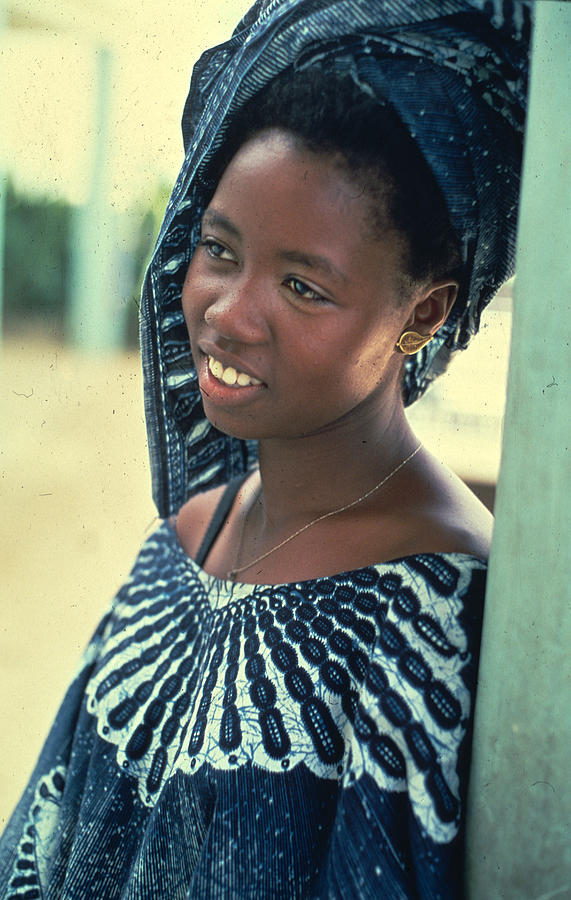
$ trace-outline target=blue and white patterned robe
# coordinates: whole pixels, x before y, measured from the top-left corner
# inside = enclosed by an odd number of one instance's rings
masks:
[[[485,576],[485,564],[464,554],[419,555],[326,578],[275,586],[236,584],[209,575],[187,556],[167,521],[144,544],[132,572],[86,652],[84,664],[68,692],[32,778],[0,845],[0,897],[112,900],[194,900],[232,898],[389,898],[457,898],[461,896],[462,831]]]

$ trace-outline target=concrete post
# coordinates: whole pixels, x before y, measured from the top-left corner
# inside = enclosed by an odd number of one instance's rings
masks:
[[[571,523],[570,475],[571,409],[569,404],[571,257],[571,3],[540,0],[536,4],[529,108],[526,141],[512,340],[502,460],[496,503],[496,525],[492,551],[482,651],[468,815],[467,895],[470,900],[545,900],[571,898],[571,595],[570,583]]]
[[[3,332],[4,287],[5,273],[5,231],[6,209],[6,197],[8,182],[7,173],[4,168],[2,160],[0,160],[0,341],[1,343]],[[6,0],[0,0],[0,36],[7,26],[7,13]]]
[[[111,50],[101,46],[96,53],[96,99],[93,130],[94,154],[88,203],[76,210],[72,224],[72,266],[69,313],[67,319],[67,334],[75,345],[90,351],[108,350],[123,343],[125,328],[125,308],[121,301],[121,292],[124,287],[123,257],[118,246],[118,216],[111,203],[111,180],[109,168],[111,142],[110,115],[113,82]]]

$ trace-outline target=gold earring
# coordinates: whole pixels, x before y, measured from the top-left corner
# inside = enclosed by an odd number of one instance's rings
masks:
[[[415,331],[405,331],[400,337],[395,346],[395,349],[406,355],[411,355],[417,352],[432,340],[433,334],[423,335]]]

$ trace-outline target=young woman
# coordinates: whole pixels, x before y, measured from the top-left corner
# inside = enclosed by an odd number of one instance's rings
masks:
[[[149,428],[157,504],[166,520],[144,545],[132,573],[91,644],[1,846],[2,896],[127,898],[334,897],[461,897],[462,832],[490,518],[466,488],[418,443],[403,411],[476,327],[482,305],[509,271],[513,251],[525,68],[527,7],[513,4],[513,19],[483,15],[476,3],[450,2],[447,16],[402,11],[402,3],[312,2],[259,3],[228,44],[203,59],[194,79],[184,124],[193,131],[185,165],[172,198],[145,288],[143,330]]]

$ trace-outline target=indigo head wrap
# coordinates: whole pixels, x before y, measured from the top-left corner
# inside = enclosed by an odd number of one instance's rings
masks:
[[[169,203],[143,289],[141,331],[148,431],[155,501],[162,517],[176,511],[192,493],[222,482],[245,470],[255,459],[255,445],[217,433],[204,417],[181,307],[181,292],[187,267],[200,234],[200,222],[208,194],[206,173],[211,159],[222,143],[230,120],[242,105],[284,69],[314,66],[346,73],[382,103],[392,104],[433,171],[462,249],[464,275],[461,292],[445,325],[428,345],[406,361],[404,392],[406,405],[416,400],[445,368],[452,351],[465,347],[478,328],[482,309],[513,271],[526,92],[531,0],[336,0],[258,0],[226,43],[205,53],[195,67],[182,121],[186,157]]]

